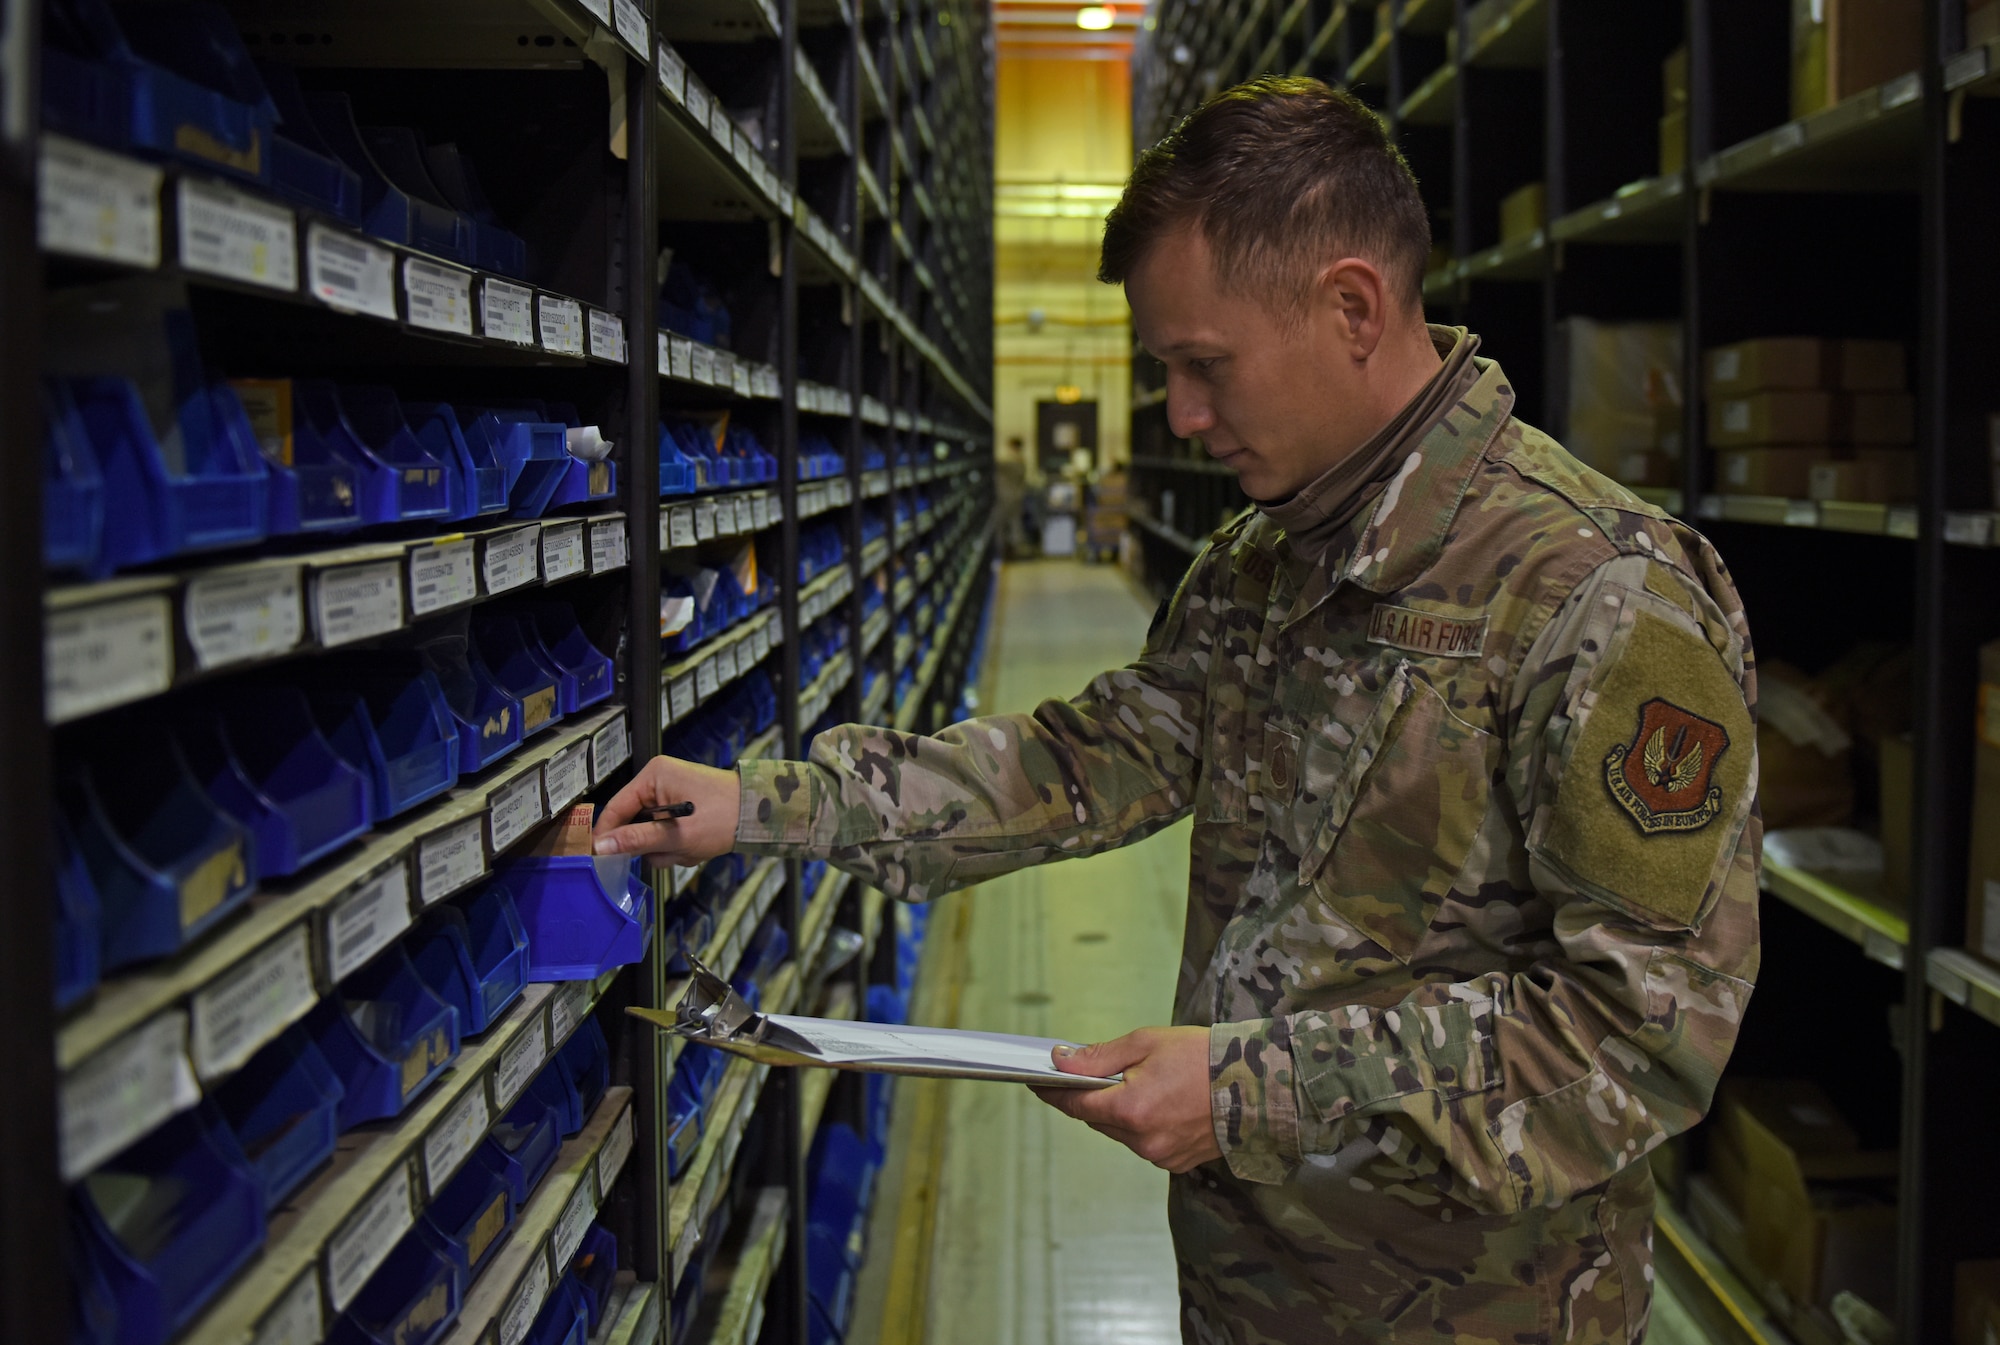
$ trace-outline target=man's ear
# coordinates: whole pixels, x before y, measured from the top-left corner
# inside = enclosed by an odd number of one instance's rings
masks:
[[[1381,342],[1388,326],[1390,291],[1379,268],[1362,258],[1348,257],[1334,263],[1320,272],[1314,297],[1345,346],[1350,357],[1360,362],[1369,358]]]

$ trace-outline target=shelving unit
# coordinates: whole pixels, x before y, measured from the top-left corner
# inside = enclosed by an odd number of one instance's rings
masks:
[[[1765,969],[1732,1069],[1747,1075],[1810,1075],[1827,1088],[1871,1148],[1900,1148],[1899,1338],[1924,1343],[1950,1335],[1955,1262],[2000,1254],[2000,1185],[1976,1159],[1989,1142],[1976,1121],[1990,1110],[1996,972],[1964,944],[1978,647],[2000,633],[1989,597],[2000,574],[1987,427],[1996,344],[1985,312],[2000,289],[2000,268],[1985,241],[2000,153],[2000,49],[1967,43],[1960,0],[1924,0],[1919,66],[1802,118],[1790,109],[1791,7],[1780,0],[1660,0],[1614,7],[1555,0],[1234,1],[1162,4],[1134,59],[1135,144],[1151,144],[1207,94],[1262,73],[1304,73],[1350,89],[1377,110],[1414,169],[1441,247],[1423,284],[1431,319],[1468,325],[1509,372],[1522,418],[1564,437],[1569,411],[1568,318],[1680,323],[1683,389],[1700,389],[1703,351],[1748,338],[1796,334],[1900,339],[1909,351],[1916,411],[1917,500],[1913,505],[1869,505],[1735,495],[1720,489],[1699,395],[1685,397],[1680,480],[1637,493],[1702,528],[1715,541],[1743,592],[1760,658],[1821,667],[1853,641],[1877,640],[1914,649],[1913,867],[1901,897],[1766,863]],[[1133,539],[1152,585],[1172,585],[1213,528],[1248,502],[1197,448],[1170,432],[1158,365],[1134,350]],[[1689,53],[1686,143],[1662,145],[1662,62],[1682,45]],[[1774,1308],[1725,1304],[1709,1315],[1744,1340],[1811,1331]],[[1547,191],[1542,228],[1501,240],[1499,202],[1532,181]],[[1681,1212],[1662,1210],[1662,1265],[1712,1263]],[[1681,1289],[1721,1283],[1699,1268],[1672,1277]],[[1841,279],[1865,255],[1874,279],[1858,287]],[[1684,168],[1663,172],[1662,149],[1677,149]]]
[[[84,762],[128,759],[209,733],[208,717],[293,686],[350,705],[387,668],[421,686],[441,637],[501,664],[508,634],[592,655],[491,672],[506,712],[467,711],[432,755],[453,772],[419,799],[363,786],[367,760],[338,747],[361,821],[282,872],[259,873],[251,839],[181,881],[181,934],[167,956],[123,957],[95,973],[59,1013],[49,952],[59,921],[39,881],[0,906],[4,1060],[15,1105],[0,1115],[8,1218],[0,1236],[0,1339],[70,1340],[76,1295],[72,1190],[135,1143],[187,1115],[212,1116],[251,1061],[547,848],[556,822],[578,803],[602,804],[634,764],[774,692],[755,724],[731,723],[734,757],[798,756],[822,722],[862,718],[927,732],[957,717],[971,686],[990,563],[991,80],[985,10],[958,0],[501,0],[500,4],[401,7],[362,0],[314,6],[308,30],[282,0],[225,0],[218,50],[236,44],[277,92],[279,141],[231,149],[229,115],[270,135],[241,83],[234,104],[203,87],[163,119],[221,114],[154,152],[120,122],[121,98],[155,96],[108,83],[91,122],[75,96],[83,78],[110,79],[66,31],[45,56],[34,4],[8,14],[7,87],[45,91],[41,126],[13,118],[0,128],[1,418],[17,446],[106,422],[65,418],[50,380],[149,376],[74,314],[156,302],[170,315],[180,419],[191,397],[215,410],[199,423],[236,433],[222,379],[335,379],[344,426],[367,444],[390,432],[345,403],[350,386],[390,389],[388,406],[414,424],[434,401],[471,444],[481,409],[570,449],[594,425],[610,452],[596,464],[541,448],[509,469],[447,438],[392,483],[359,468],[327,478],[391,510],[314,531],[259,510],[225,545],[135,549],[114,517],[82,552],[44,452],[8,454],[1,554],[46,578],[6,599],[4,841],[19,873],[73,876]],[[204,1345],[323,1339],[509,1113],[601,1031],[610,1051],[599,1095],[533,1186],[508,1205],[502,1243],[425,1310],[409,1339],[518,1345],[539,1314],[562,1312],[588,1229],[615,1237],[618,1275],[604,1284],[595,1340],[674,1345],[683,1340],[805,1345],[808,1154],[822,1119],[864,1114],[856,1085],[732,1070],[692,1165],[671,1178],[667,1118],[681,1046],[622,1011],[672,1005],[685,982],[668,972],[690,904],[713,878],[690,869],[642,873],[643,952],[629,947],[597,975],[534,980],[447,1056],[411,1057],[402,1106],[345,1132],[295,1189],[268,1204],[256,1248],[226,1271],[164,1336]],[[882,952],[880,896],[824,868],[776,861],[750,866],[716,897],[699,954],[724,975],[747,973],[774,925],[791,951],[759,964],[764,1005],[848,1016],[897,974],[887,952],[821,976],[821,954],[839,927]],[[259,500],[276,463],[300,478],[333,433],[301,383],[256,403],[238,441]],[[294,143],[310,152],[348,99],[369,168],[348,197],[302,195]],[[754,594],[694,640],[668,631],[663,599],[703,568],[757,576]],[[173,39],[141,33],[144,58],[224,81]],[[428,233],[397,234],[377,206],[397,189]],[[509,495],[537,470],[555,470],[553,495]],[[302,741],[336,735],[319,699]],[[676,1289],[698,1262],[708,1307]]]

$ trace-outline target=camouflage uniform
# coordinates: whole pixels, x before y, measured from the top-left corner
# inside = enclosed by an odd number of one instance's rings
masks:
[[[1262,513],[1217,532],[1127,668],[1099,676],[1077,700],[960,724],[929,738],[849,725],[818,736],[807,763],[744,762],[741,842],[748,851],[819,855],[902,898],[920,900],[1038,862],[1105,851],[1194,815],[1189,903],[1175,1022],[1210,1026],[1213,1117],[1224,1160],[1172,1179],[1169,1199],[1188,1342],[1607,1342],[1639,1339],[1650,1311],[1653,1189],[1645,1154],[1702,1117],[1735,1039],[1758,963],[1753,658],[1740,604],[1718,556],[1702,537],[1585,467],[1511,413],[1514,397],[1498,365],[1477,359],[1471,384],[1371,501],[1307,557]]]

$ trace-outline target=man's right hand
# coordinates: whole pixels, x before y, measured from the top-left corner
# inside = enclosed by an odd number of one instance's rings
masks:
[[[658,863],[693,866],[728,853],[734,848],[740,805],[739,774],[665,756],[656,756],[605,806],[593,830],[594,850],[598,855],[635,854],[650,856]],[[644,809],[684,802],[695,804],[692,816],[657,822],[633,822],[633,818]]]

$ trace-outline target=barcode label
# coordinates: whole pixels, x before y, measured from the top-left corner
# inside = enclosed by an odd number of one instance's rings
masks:
[[[191,179],[179,182],[178,215],[180,261],[186,269],[281,291],[298,289],[296,220],[292,212],[224,187]]]
[[[316,1345],[323,1339],[324,1325],[321,1304],[321,1287],[316,1269],[310,1269],[299,1277],[257,1327],[251,1345]]]
[[[590,571],[593,575],[625,567],[630,562],[624,517],[593,521],[589,525]]]
[[[186,1012],[176,1010],[162,1014],[131,1031],[66,1074],[59,1088],[61,1170],[64,1181],[76,1181],[163,1121],[198,1102],[199,1089],[188,1058],[189,1021]]]
[[[716,524],[717,506],[714,499],[703,499],[695,502],[694,509],[695,528],[697,541],[705,541],[713,539],[717,534]]]
[[[403,269],[407,321],[414,327],[472,336],[471,272],[413,258],[405,258]]]
[[[680,721],[693,712],[698,703],[694,674],[688,674],[676,679],[670,684],[669,695],[672,718],[676,721]]]
[[[546,817],[541,773],[531,771],[503,788],[493,791],[489,796],[489,822],[492,850],[498,855]]]
[[[597,1171],[599,1192],[607,1195],[634,1147],[634,1122],[631,1108],[627,1107],[614,1124],[599,1156]]]
[[[604,783],[610,773],[630,757],[631,747],[627,719],[621,714],[591,737],[592,778],[595,783]]]
[[[302,573],[298,567],[277,567],[207,574],[189,580],[183,601],[183,626],[199,668],[206,670],[290,651],[303,638]]]
[[[508,1302],[499,1322],[498,1335],[500,1345],[521,1345],[532,1326],[549,1291],[551,1276],[545,1252],[538,1249],[515,1294]]]
[[[716,658],[709,658],[696,668],[696,687],[698,698],[704,702],[715,694],[719,686],[718,665]]]
[[[597,1209],[590,1173],[586,1171],[576,1191],[560,1216],[551,1240],[555,1263],[566,1268],[580,1245]]]
[[[533,292],[530,288],[487,277],[481,284],[481,328],[486,337],[523,346],[531,346],[536,342],[532,312]]]
[[[589,740],[579,740],[553,755],[544,768],[544,781],[549,809],[552,815],[567,807],[586,792],[590,786],[589,759]]]
[[[575,300],[544,293],[536,296],[541,346],[549,352],[582,356],[584,352],[584,328],[581,306]]]
[[[588,312],[588,331],[591,355],[624,364],[628,357],[624,329],[619,315],[593,308]]]
[[[411,925],[407,862],[400,861],[379,874],[362,881],[332,907],[327,921],[328,969],[335,982],[358,969]]]
[[[474,600],[478,597],[478,573],[476,563],[476,544],[469,539],[411,551],[409,559],[411,611],[423,615]]]
[[[551,999],[551,1036],[558,1047],[568,1039],[589,1013],[592,984],[586,981],[562,982]]]
[[[504,1049],[496,1066],[494,1080],[496,1106],[504,1113],[538,1072],[548,1054],[545,1018],[539,1014],[523,1035]]]
[[[192,999],[191,1053],[198,1077],[209,1082],[244,1063],[264,1044],[309,1011],[317,1000],[310,962],[308,927],[300,925],[195,993]]]
[[[670,543],[673,548],[693,547],[698,542],[695,510],[690,506],[677,506],[670,513]]]
[[[421,904],[427,907],[474,881],[486,871],[482,818],[472,817],[424,838],[418,845],[419,891]]]
[[[404,621],[400,567],[394,560],[328,570],[318,574],[313,585],[315,626],[321,645],[332,647],[399,629]]]
[[[716,671],[717,686],[734,679],[738,675],[737,656],[737,644],[730,644],[719,649],[713,661]]]
[[[46,614],[44,639],[45,715],[54,724],[165,691],[171,682],[173,670],[172,611],[167,596],[156,595]]]
[[[409,1167],[403,1162],[375,1191],[327,1245],[327,1283],[329,1300],[336,1311],[343,1311],[415,1220]]]
[[[683,61],[670,45],[662,41],[657,48],[657,81],[675,102],[684,103],[686,95],[686,69]]]
[[[424,1173],[426,1187],[433,1199],[482,1139],[491,1124],[491,1113],[483,1084],[477,1084],[449,1109],[426,1137],[424,1143]]]
[[[711,116],[712,99],[706,88],[699,83],[695,76],[688,74],[685,84],[685,105],[693,119],[706,130]]]
[[[693,381],[705,384],[713,383],[714,355],[708,346],[696,344],[691,347],[691,365],[690,376]]]
[[[534,582],[539,576],[537,541],[541,531],[538,526],[528,526],[486,541],[482,566],[488,592],[496,594]]]
[[[394,321],[396,315],[394,284],[394,254],[389,250],[314,222],[307,231],[307,266],[309,291],[330,307]]]
[[[160,195],[163,171],[54,135],[43,135],[39,148],[38,238],[45,250],[150,268],[162,261]]]
[[[542,562],[544,581],[551,583],[575,575],[584,573],[587,565],[587,556],[583,540],[583,525],[580,520],[567,523],[548,525],[543,529]]]
[[[646,18],[638,5],[631,0],[613,0],[612,6],[619,36],[634,48],[643,53],[647,47]]]
[[[673,336],[670,340],[671,376],[685,380],[693,380],[693,358],[694,346],[693,341]]]

